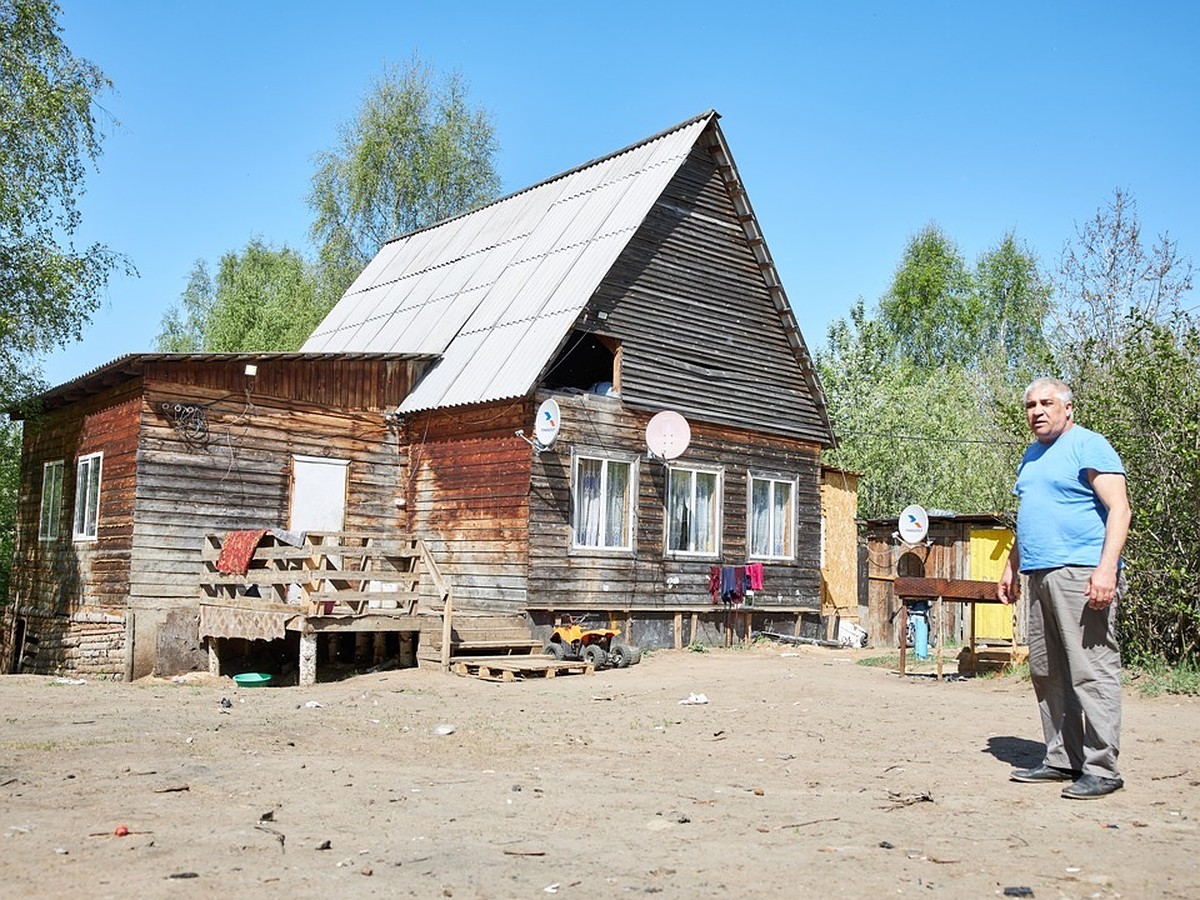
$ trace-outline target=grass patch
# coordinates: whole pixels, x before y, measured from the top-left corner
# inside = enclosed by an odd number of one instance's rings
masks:
[[[1200,663],[1192,662],[1171,666],[1158,662],[1126,667],[1123,676],[1123,683],[1143,696],[1152,697],[1166,694],[1195,696],[1200,695]]]

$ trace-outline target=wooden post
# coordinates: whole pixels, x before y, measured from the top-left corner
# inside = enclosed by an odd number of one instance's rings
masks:
[[[674,615],[674,649],[678,650],[682,649],[682,612],[677,611]]]
[[[452,610],[451,597],[448,592],[445,597],[443,616],[441,655],[440,661],[442,670],[446,673],[450,671],[451,646],[452,634]]]
[[[968,635],[969,668],[972,674],[977,674],[977,662],[975,654],[976,636],[976,608],[975,604],[965,604],[969,608],[970,616],[970,621]]]
[[[300,635],[299,658],[299,671],[298,684],[303,685],[311,685],[316,683],[317,637],[316,632],[302,631]]]
[[[382,632],[376,632],[374,636],[372,652],[372,664],[377,665],[384,662],[386,654],[386,635]]]
[[[206,640],[208,655],[208,668],[209,674],[216,676],[221,675],[221,669],[219,652],[218,647],[219,638],[210,636]]]
[[[907,604],[901,599],[897,598],[900,603],[899,615],[900,619],[900,652],[899,673],[901,676],[905,675],[907,647]]]
[[[943,671],[943,648],[944,636],[943,613],[943,598],[939,595],[936,600],[935,606],[938,632],[937,663],[937,681],[942,681]]]

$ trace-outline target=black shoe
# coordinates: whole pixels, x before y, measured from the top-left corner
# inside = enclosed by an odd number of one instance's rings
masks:
[[[1042,764],[1036,767],[1025,769],[1016,769],[1011,772],[1010,778],[1014,781],[1026,783],[1034,783],[1072,781],[1079,778],[1079,773]]]
[[[1112,793],[1123,787],[1123,780],[1119,777],[1108,778],[1086,774],[1081,776],[1070,785],[1064,788],[1061,793],[1064,798],[1073,799],[1096,799]]]

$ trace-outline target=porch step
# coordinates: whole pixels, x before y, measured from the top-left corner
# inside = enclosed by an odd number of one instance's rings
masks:
[[[494,657],[525,657],[540,656],[542,643],[533,639],[523,614],[504,615],[455,610],[452,620],[450,651],[450,662],[469,660],[483,656]],[[417,655],[418,662],[440,666],[442,658],[442,634],[438,623],[437,628],[422,629]]]

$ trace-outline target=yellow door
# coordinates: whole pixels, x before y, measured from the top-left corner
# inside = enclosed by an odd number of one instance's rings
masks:
[[[976,529],[971,532],[969,545],[970,575],[971,580],[998,581],[1012,545],[1014,536],[1008,529]],[[1013,609],[1009,604],[972,604],[976,640],[1000,640],[1011,641],[1013,637]]]

